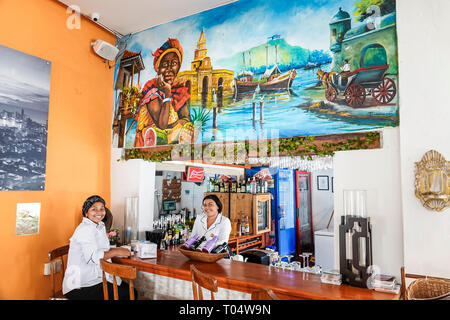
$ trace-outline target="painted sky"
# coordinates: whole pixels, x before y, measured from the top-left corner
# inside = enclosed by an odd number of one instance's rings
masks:
[[[133,51],[141,51],[146,68],[141,74],[141,79],[147,80],[155,76],[152,53],[164,43],[168,37],[177,38],[183,47],[184,51],[184,57],[181,70],[188,70],[193,59],[195,47],[200,35],[202,28],[204,28],[208,52],[214,68],[228,68],[217,64],[218,60],[259,45],[265,42],[268,36],[279,34],[290,44],[313,50],[329,50],[330,37],[329,24],[330,20],[338,12],[339,7],[353,15],[355,0],[240,0],[240,1],[145,30],[134,35],[128,42],[127,49]]]

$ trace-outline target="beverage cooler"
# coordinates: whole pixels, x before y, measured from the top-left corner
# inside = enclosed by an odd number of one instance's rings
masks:
[[[314,255],[313,226],[311,198],[311,175],[309,172],[299,171],[295,171],[295,187],[296,209],[296,235],[297,251],[299,255],[306,252],[313,253]]]
[[[273,179],[273,184],[269,184],[269,192],[274,196],[271,202],[272,222],[272,226],[275,231],[275,245],[280,256],[281,255],[288,255],[296,253],[296,227],[295,204],[295,181],[294,170],[273,168],[269,167],[254,167],[246,171],[246,177],[252,177],[263,169],[268,169]]]

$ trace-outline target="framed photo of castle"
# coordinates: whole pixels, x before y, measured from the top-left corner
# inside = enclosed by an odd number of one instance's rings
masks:
[[[114,107],[114,134],[121,138],[116,146],[130,148],[187,143],[203,143],[303,136],[328,135],[364,131],[386,127],[395,127],[399,125],[398,86],[398,65],[396,29],[396,0],[339,0],[331,1],[242,0],[142,31],[129,37],[126,41],[125,53],[119,62],[115,88],[117,98]],[[130,93],[139,91],[139,99],[132,99]]]
[[[48,118],[51,62],[0,45],[0,169],[0,191],[19,190],[45,190],[45,184]]]

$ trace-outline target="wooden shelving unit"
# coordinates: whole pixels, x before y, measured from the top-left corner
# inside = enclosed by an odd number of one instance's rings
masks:
[[[251,248],[264,248],[265,246],[265,233],[260,233],[262,234],[254,235],[232,236],[230,238],[228,244],[234,253],[239,254],[243,250]]]

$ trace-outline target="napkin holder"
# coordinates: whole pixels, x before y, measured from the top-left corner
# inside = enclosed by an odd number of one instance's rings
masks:
[[[153,243],[138,243],[137,246],[137,254],[138,258],[143,258],[141,259],[150,258],[156,258],[157,256],[157,244]]]

